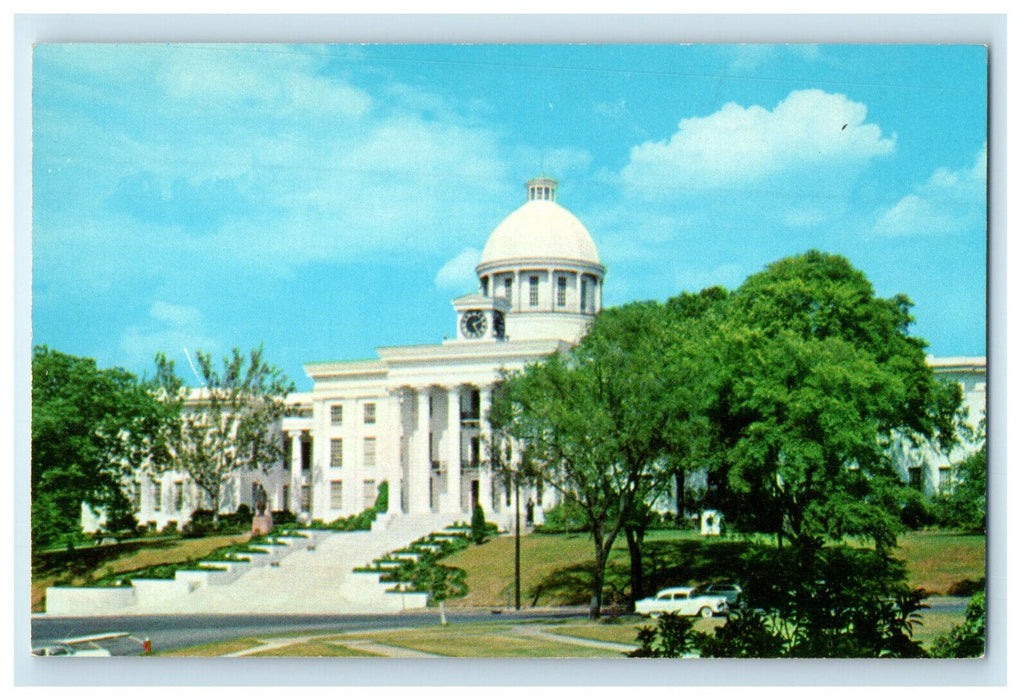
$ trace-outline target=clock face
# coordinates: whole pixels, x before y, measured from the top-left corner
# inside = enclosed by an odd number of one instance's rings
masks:
[[[501,339],[505,337],[505,331],[504,316],[502,312],[498,311],[493,311],[493,331],[495,337]]]
[[[462,317],[460,327],[464,336],[468,338],[480,338],[485,334],[487,322],[485,315],[482,310],[472,310],[464,313]]]

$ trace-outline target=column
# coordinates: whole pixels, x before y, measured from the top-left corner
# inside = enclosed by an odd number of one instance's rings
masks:
[[[429,482],[431,471],[429,444],[430,428],[429,417],[430,387],[421,387],[416,390],[416,427],[409,446],[410,456],[409,474],[410,478],[409,490],[410,506],[410,512],[414,514],[431,513],[429,498]]]
[[[302,474],[302,431],[298,430],[288,432],[291,442],[290,501],[289,508],[296,516],[300,516],[301,508]]]
[[[387,478],[389,482],[388,515],[400,514],[402,510],[402,464],[401,441],[403,433],[402,414],[402,408],[403,390],[397,390],[389,395],[387,424],[384,431],[383,439],[389,446],[382,445],[385,460],[389,460],[388,474]]]
[[[461,438],[460,405],[460,386],[448,387],[447,396],[448,400],[446,441],[448,454],[446,500],[446,511],[455,513],[460,512],[461,462],[460,456]]]
[[[480,431],[480,458],[485,457],[480,463],[479,470],[479,501],[487,517],[493,513],[492,487],[491,456],[488,451],[490,443],[491,427],[488,418],[491,407],[491,386],[480,387],[480,415],[479,419]]]

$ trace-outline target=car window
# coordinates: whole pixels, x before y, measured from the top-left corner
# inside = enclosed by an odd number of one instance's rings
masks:
[[[664,593],[657,596],[657,600],[670,600],[672,596],[668,593]]]

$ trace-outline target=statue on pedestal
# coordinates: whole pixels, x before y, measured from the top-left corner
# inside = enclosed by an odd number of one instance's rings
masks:
[[[253,517],[251,533],[254,535],[266,535],[270,533],[273,526],[273,522],[266,491],[261,483],[255,483],[255,492],[254,515]]]

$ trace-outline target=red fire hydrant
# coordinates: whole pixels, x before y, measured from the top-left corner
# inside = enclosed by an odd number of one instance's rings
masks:
[[[143,651],[144,655],[150,655],[152,651],[151,644],[151,640],[147,637],[143,642]]]

